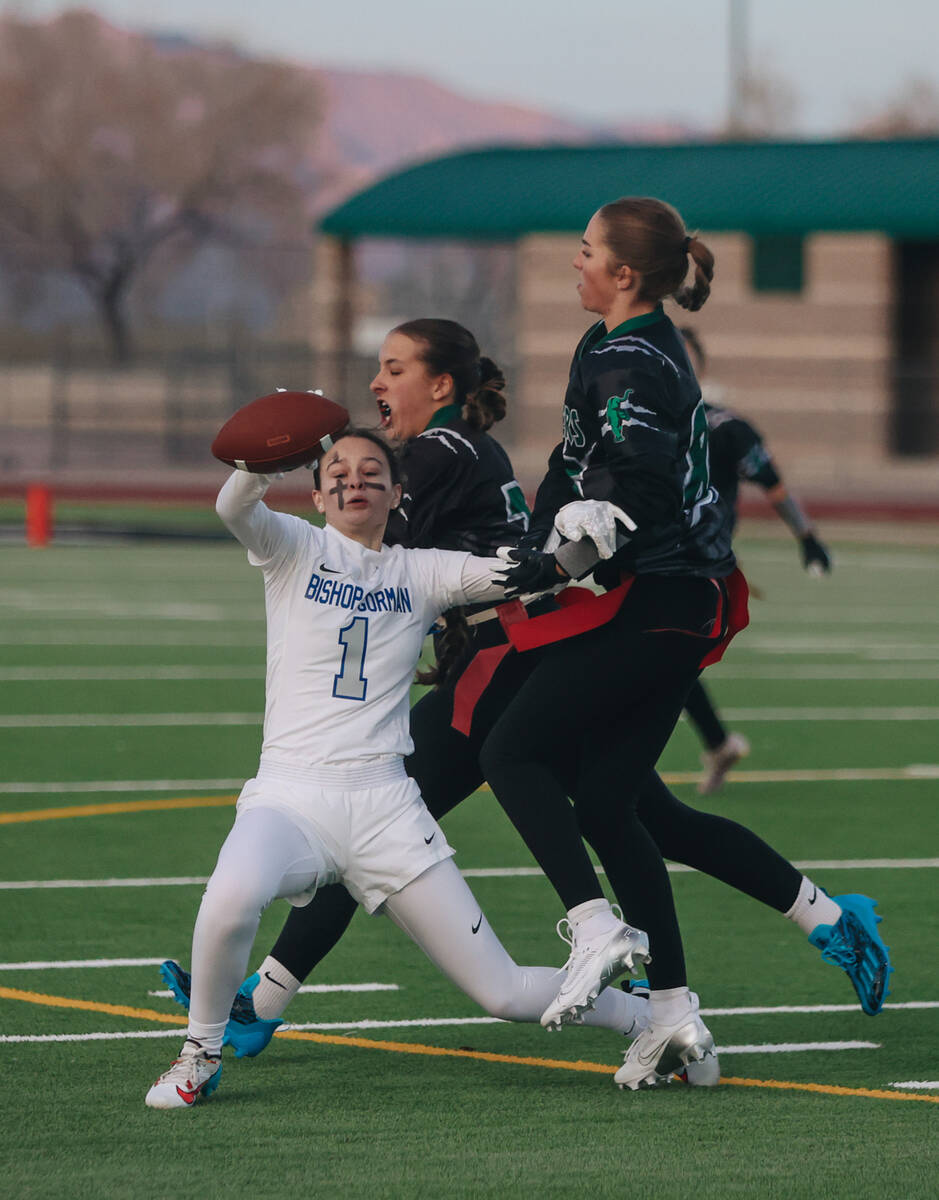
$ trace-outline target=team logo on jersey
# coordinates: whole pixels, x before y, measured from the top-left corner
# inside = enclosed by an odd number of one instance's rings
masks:
[[[635,389],[627,389],[623,395],[610,397],[600,415],[606,419],[603,429],[604,434],[609,429],[616,443],[624,441],[626,427],[636,425],[655,430],[655,425],[640,419],[643,415],[654,417],[655,414],[650,410],[630,401]]]
[[[586,440],[580,422],[580,415],[575,408],[565,405],[563,409],[563,429],[564,439],[567,444],[580,448],[584,447]]]
[[[622,442],[625,436],[624,427],[629,423],[628,406],[629,397],[633,394],[633,389],[627,389],[623,396],[614,396],[609,398],[606,405],[606,416],[615,442]]]

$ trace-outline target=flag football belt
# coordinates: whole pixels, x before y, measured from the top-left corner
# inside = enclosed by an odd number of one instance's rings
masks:
[[[506,605],[490,606],[480,611],[468,614],[465,618],[467,626],[474,626],[500,617],[500,609]],[[537,594],[526,594],[518,598],[517,603],[521,603],[525,608],[546,597],[544,593]],[[443,619],[437,621],[438,627],[444,627]]]
[[[456,683],[451,726],[468,737],[475,707],[503,659],[512,651],[525,652],[593,630],[609,622],[618,612],[635,580],[635,576],[625,576],[619,586],[599,595],[586,588],[570,586],[556,596],[558,610],[530,618],[520,599],[495,606],[494,613],[499,619],[507,639],[505,643],[478,651]],[[701,668],[719,661],[733,637],[748,624],[748,588],[743,574],[736,568],[725,580],[712,581],[720,590],[717,612],[712,627],[713,633],[705,638],[709,646],[700,663]],[[487,610],[483,610],[476,618],[483,618]]]

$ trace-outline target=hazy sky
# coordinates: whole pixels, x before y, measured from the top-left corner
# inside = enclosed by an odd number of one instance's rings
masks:
[[[722,123],[728,104],[728,0],[510,0],[353,0],[99,0],[83,5],[126,27],[170,30],[229,40],[252,52],[273,54],[316,65],[418,73],[470,96],[521,103],[563,115],[609,122],[674,118],[705,129]],[[912,78],[927,79],[939,88],[939,2],[930,0],[748,0],[749,59],[756,68],[767,67],[790,83],[800,101],[796,121],[799,132],[814,136],[837,133],[874,110]],[[3,6],[37,18],[74,6],[54,0],[21,0]]]

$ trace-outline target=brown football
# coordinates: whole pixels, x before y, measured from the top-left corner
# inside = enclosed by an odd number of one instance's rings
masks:
[[[212,443],[212,455],[231,466],[253,473],[271,473],[292,469],[314,461],[349,424],[349,414],[345,408],[316,392],[280,390],[258,398],[235,412],[223,426]]]

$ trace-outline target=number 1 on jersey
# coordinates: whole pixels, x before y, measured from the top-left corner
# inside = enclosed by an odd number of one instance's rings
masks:
[[[349,624],[340,629],[338,640],[343,649],[342,659],[339,673],[334,678],[333,693],[335,697],[359,701],[365,701],[367,686],[367,679],[364,674],[364,662],[367,645],[368,621],[367,617],[355,617]]]

